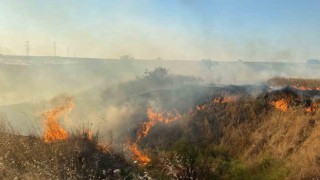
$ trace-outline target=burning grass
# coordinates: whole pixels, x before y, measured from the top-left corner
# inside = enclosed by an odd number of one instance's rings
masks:
[[[72,97],[66,97],[64,100],[63,104],[59,105],[58,105],[52,109],[42,113],[42,115],[45,119],[45,126],[44,133],[43,137],[45,142],[54,142],[60,140],[64,140],[68,139],[69,136],[67,132],[61,125],[59,121],[59,117],[63,117],[73,109],[74,105],[72,102]]]
[[[313,94],[297,92],[293,89],[287,89],[285,88],[274,92],[272,91],[257,97],[252,97],[240,98],[232,102],[220,103],[212,101],[189,113],[182,118],[182,122],[171,128],[163,127],[157,130],[158,133],[152,132],[146,137],[149,147],[156,147],[161,149],[165,152],[175,153],[182,156],[181,164],[193,173],[187,176],[200,179],[216,178],[233,179],[241,177],[257,179],[271,178],[274,179],[282,179],[286,178],[293,179],[308,179],[316,178],[320,176],[318,160],[319,149],[318,130],[318,121],[320,113],[317,109],[317,102],[313,102]],[[185,170],[181,169],[177,173],[184,173]],[[156,142],[151,143],[152,139],[156,139]],[[171,156],[171,162],[176,161]]]
[[[20,177],[29,174],[45,179],[117,179],[125,178],[138,179],[143,177],[134,175],[142,170],[149,172],[158,179],[265,179],[306,179],[319,178],[320,131],[318,123],[320,116],[317,97],[320,93],[315,89],[306,89],[296,88],[292,85],[298,82],[290,80],[294,83],[277,90],[269,89],[256,96],[246,92],[245,88],[238,92],[238,87],[233,85],[231,89],[216,88],[217,93],[212,95],[207,101],[193,107],[181,114],[172,108],[172,111],[165,112],[143,107],[139,109],[140,116],[146,121],[132,125],[136,129],[126,135],[126,140],[131,139],[132,141],[115,142],[108,144],[99,143],[97,137],[89,130],[78,131],[76,134],[68,133],[58,121],[73,109],[72,98],[66,98],[53,108],[41,114],[45,120],[45,132],[43,138],[19,136],[5,133],[1,137],[3,143],[0,147],[1,156],[0,161],[0,171],[3,166],[9,178]],[[124,146],[120,155],[114,152],[115,146]]]
[[[146,137],[148,134],[151,128],[155,126],[158,123],[163,123],[168,124],[178,120],[182,117],[181,116],[175,109],[174,113],[168,112],[158,112],[154,111],[150,106],[147,110],[147,113],[148,121],[143,123],[142,127],[141,128],[138,132],[137,137],[137,141],[140,141],[142,137]]]
[[[128,148],[129,150],[132,154],[133,158],[137,160],[141,165],[145,165],[149,163],[151,161],[150,157],[149,157],[141,152],[138,147],[138,144],[136,143],[129,143],[129,147]]]
[[[13,135],[12,133],[8,133],[4,126],[2,125],[0,140],[0,179],[119,179],[127,177],[131,177],[130,173],[136,172],[139,173],[137,169],[125,160],[124,156],[112,151],[102,151],[98,145],[98,141],[96,135],[94,140],[84,131],[74,134],[69,134],[69,138],[64,141],[56,141],[49,143],[44,142],[41,138],[29,136]]]
[[[286,99],[282,99],[275,101],[271,102],[271,103],[275,108],[279,109],[279,110],[284,112],[288,110],[289,107],[288,102]]]
[[[133,158],[138,161],[141,165],[145,165],[149,163],[151,161],[150,157],[149,157],[141,152],[138,147],[138,143],[142,140],[141,139],[147,136],[151,128],[152,128],[158,123],[163,123],[168,124],[178,120],[182,117],[181,116],[175,109],[174,113],[168,112],[158,112],[154,111],[151,107],[148,107],[147,112],[148,121],[144,122],[140,128],[137,133],[136,141],[133,143],[129,142],[128,149],[132,154]]]

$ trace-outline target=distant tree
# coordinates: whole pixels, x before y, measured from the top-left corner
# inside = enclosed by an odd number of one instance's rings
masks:
[[[146,78],[155,79],[160,79],[168,75],[169,74],[169,70],[163,67],[159,67],[155,68],[153,71],[149,71],[148,69],[146,69],[144,74]]]

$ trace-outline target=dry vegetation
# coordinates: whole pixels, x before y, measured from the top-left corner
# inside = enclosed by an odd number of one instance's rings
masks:
[[[268,84],[275,86],[291,86],[300,87],[304,87],[312,89],[316,89],[320,87],[320,79],[312,79],[294,78],[287,78],[275,77],[277,78],[273,78],[268,81]]]
[[[8,133],[8,126],[3,123],[0,126],[0,142],[0,179],[83,179],[113,179],[135,177],[134,171],[138,173],[138,169],[136,169],[125,160],[123,156],[111,151],[105,151],[97,146],[97,141],[95,140],[88,139],[87,131],[83,131],[72,135],[68,140],[49,143],[45,143],[43,139],[38,137],[18,135],[10,130]]]
[[[189,167],[189,177],[200,179],[220,178],[225,179],[311,179],[320,177],[320,166],[319,159],[320,149],[319,145],[320,131],[318,123],[320,116],[320,112],[316,110],[312,112],[307,112],[304,104],[290,104],[288,110],[284,111],[277,109],[270,102],[280,94],[269,94],[269,96],[264,96],[257,98],[248,96],[241,98],[236,101],[227,103],[218,103],[212,100],[205,106],[190,113],[179,122],[170,127],[164,126],[153,129],[144,142],[149,147],[158,147],[170,157],[172,162],[176,161],[173,155],[180,155],[184,161],[184,167]],[[305,101],[302,98],[292,94],[293,101]]]
[[[0,124],[0,179],[125,179],[147,179],[151,177],[158,179],[316,179],[320,178],[320,130],[319,122],[320,118],[319,103],[314,97],[319,96],[319,91],[302,90],[289,87],[277,90],[266,91],[258,96],[254,96],[233,86],[228,89],[220,89],[208,102],[198,105],[183,114],[170,114],[149,109],[143,114],[149,119],[137,125],[136,132],[129,135],[133,142],[132,156],[122,153],[116,153],[111,149],[102,149],[97,136],[90,138],[87,130],[69,135],[67,139],[51,142],[45,142],[43,138],[32,136],[22,136],[8,128],[6,124]],[[317,80],[300,80],[272,79],[290,86],[301,86],[316,87]],[[148,161],[139,164],[138,156],[147,157]],[[277,105],[277,101],[285,105],[285,109]],[[161,70],[161,77],[168,73]],[[138,163],[132,161],[132,157],[137,159]],[[300,81],[309,83],[301,84]]]

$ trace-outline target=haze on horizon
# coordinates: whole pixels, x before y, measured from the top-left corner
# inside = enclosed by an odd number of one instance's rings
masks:
[[[68,47],[71,56],[107,58],[117,58],[122,55],[128,54],[138,59],[154,59],[158,57],[165,59],[175,59],[198,60],[204,59],[223,60],[236,60],[240,59],[247,60],[270,61],[282,60],[291,61],[305,61],[306,59],[319,57],[320,38],[319,34],[320,28],[320,1],[315,0],[299,1],[284,0],[280,1],[274,0],[265,1],[261,0],[199,0],[195,1],[189,0],[124,0],[106,1],[92,0],[78,1],[74,0],[66,1],[61,0],[49,1],[34,0],[26,1],[13,0],[9,1],[0,0],[0,54],[25,55],[25,41],[30,41],[31,46],[30,55],[40,55],[49,56],[53,54],[53,43],[56,41],[57,55],[66,57]]]

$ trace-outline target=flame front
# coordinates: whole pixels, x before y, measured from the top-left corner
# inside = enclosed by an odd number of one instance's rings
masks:
[[[154,127],[158,122],[162,122],[168,124],[177,120],[181,118],[181,116],[176,110],[175,113],[165,112],[156,112],[151,108],[149,107],[147,110],[147,115],[149,120],[148,122],[144,122],[142,128],[138,131],[137,140],[138,142],[142,137],[146,137],[152,127]]]
[[[182,117],[181,116],[176,110],[174,113],[168,112],[155,112],[150,106],[147,110],[147,116],[149,120],[148,122],[144,122],[142,126],[138,131],[136,141],[135,143],[129,143],[129,149],[136,160],[143,165],[145,165],[151,161],[151,160],[148,156],[143,154],[138,148],[138,144],[137,144],[141,139],[142,137],[146,137],[148,134],[151,128],[155,126],[156,124],[160,122],[168,124],[178,120]]]
[[[136,160],[137,158],[137,161],[143,165],[145,165],[151,161],[151,159],[146,155],[142,154],[140,150],[139,151],[137,143],[134,143],[129,145],[129,149],[134,157]]]
[[[43,137],[45,142],[54,142],[60,140],[64,140],[68,139],[68,134],[66,130],[60,125],[59,121],[59,117],[64,116],[72,110],[74,106],[72,102],[72,97],[67,97],[64,104],[62,105],[57,106],[50,110],[43,113],[42,114],[45,118],[46,119],[44,133]]]
[[[271,102],[272,105],[278,109],[284,112],[287,111],[289,106],[287,100],[285,99],[281,99],[276,101]]]
[[[305,108],[305,111],[310,113],[315,112],[318,106],[316,105],[318,104],[312,103],[311,105]]]

